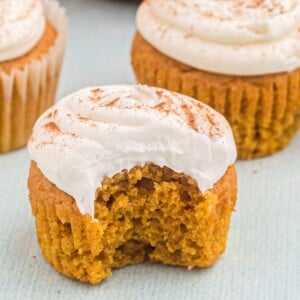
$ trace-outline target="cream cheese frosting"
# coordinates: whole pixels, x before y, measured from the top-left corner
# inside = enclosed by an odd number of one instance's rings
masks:
[[[57,103],[40,117],[35,126],[28,147],[31,159],[36,162],[39,168],[46,177],[60,189],[73,196],[81,213],[94,215],[94,203],[96,190],[100,187],[104,177],[111,177],[125,169],[130,169],[135,166],[141,166],[148,162],[161,166],[167,166],[175,171],[185,173],[197,180],[200,190],[204,192],[211,188],[225,173],[228,167],[233,164],[236,158],[236,148],[231,129],[224,117],[206,105],[188,97],[161,89],[138,85],[123,85],[94,88],[85,88],[66,97]]]
[[[13,59],[22,56],[32,49],[39,41],[45,29],[45,19],[43,11],[43,5],[41,1],[37,0],[0,0],[0,62]]]
[[[300,0],[186,0],[149,0],[143,2],[138,10],[137,17],[138,30],[146,40],[161,52],[179,61],[198,69],[216,73],[234,75],[260,75],[290,71],[300,67]]]

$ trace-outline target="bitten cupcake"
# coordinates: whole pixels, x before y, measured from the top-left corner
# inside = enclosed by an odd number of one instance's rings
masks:
[[[300,1],[259,1],[255,0],[247,1],[184,0],[149,0],[142,3],[137,14],[138,31],[133,42],[132,61],[137,80],[141,83],[165,88],[191,96],[207,103],[223,114],[231,124],[237,145],[239,159],[249,159],[272,154],[286,146],[299,127],[300,109]]]
[[[44,256],[55,269],[66,276],[95,284],[110,275],[112,269],[149,260],[166,264],[190,267],[207,267],[216,262],[225,249],[231,214],[235,206],[237,189],[235,166],[236,150],[232,132],[226,120],[217,112],[200,102],[179,94],[161,89],[144,86],[128,86],[124,85],[83,89],[64,98],[43,114],[36,123],[28,145],[31,158],[29,181],[29,192],[32,211],[35,218],[38,241]]]
[[[64,52],[67,32],[67,21],[64,10],[57,2],[49,0],[42,1],[38,0],[1,0],[0,5],[0,154],[24,146],[27,142],[35,122],[39,115],[53,104]]]

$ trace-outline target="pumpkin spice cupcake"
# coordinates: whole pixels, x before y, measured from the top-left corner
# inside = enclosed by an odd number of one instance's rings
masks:
[[[49,0],[42,1],[38,0],[1,0],[0,5],[0,154],[24,146],[27,142],[34,123],[40,114],[53,104],[54,100],[64,52],[67,32],[67,21],[64,9],[59,6],[58,2]]]
[[[239,158],[248,159],[273,154],[287,145],[299,127],[300,109],[300,1],[259,1],[255,0],[247,1],[181,0],[149,0],[142,3],[137,14],[138,31],[134,39],[132,50],[132,61],[137,80],[141,83],[165,88],[191,96],[210,105],[223,114],[231,124],[237,145]]]
[[[110,275],[112,269],[142,262],[146,260],[190,267],[207,267],[216,262],[225,249],[231,214],[235,206],[237,191],[235,166],[236,150],[231,128],[223,117],[205,104],[185,96],[160,89],[143,86],[109,86],[97,88],[86,88],[64,98],[41,116],[35,126],[28,145],[31,158],[29,181],[29,195],[36,226],[38,241],[44,256],[55,269],[66,276],[95,284]]]

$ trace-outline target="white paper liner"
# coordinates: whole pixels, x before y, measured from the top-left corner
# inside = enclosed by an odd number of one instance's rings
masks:
[[[31,133],[32,128],[39,115],[54,103],[57,85],[61,69],[66,44],[68,27],[68,21],[64,8],[60,6],[58,1],[52,0],[44,0],[44,8],[46,18],[57,31],[57,36],[54,45],[50,47],[48,53],[43,55],[39,60],[34,60],[30,63],[22,67],[22,69],[14,68],[9,73],[0,72],[0,153],[19,148],[25,145]]]

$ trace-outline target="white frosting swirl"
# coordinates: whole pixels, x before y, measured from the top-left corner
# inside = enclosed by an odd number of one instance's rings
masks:
[[[260,75],[294,70],[300,66],[300,0],[180,0],[149,0],[142,3],[137,14],[137,20],[138,30],[147,41],[163,53],[181,62],[199,69],[217,73],[233,75]]]
[[[39,41],[45,29],[45,20],[42,3],[38,0],[0,0],[0,62],[10,60],[22,56],[32,49]]]
[[[102,179],[106,176],[110,177],[124,169],[130,169],[135,166],[141,166],[148,162],[161,166],[167,166],[178,172],[182,172],[191,176],[198,182],[200,190],[204,192],[211,187],[223,176],[227,169],[236,160],[236,150],[232,132],[226,120],[211,108],[195,100],[185,96],[160,89],[137,85],[138,86],[110,86],[98,88],[86,88],[68,96],[61,100],[41,116],[34,127],[33,133],[28,145],[30,155],[44,175],[59,188],[73,196],[82,214],[88,213],[93,216],[95,195],[96,189],[101,185]]]

